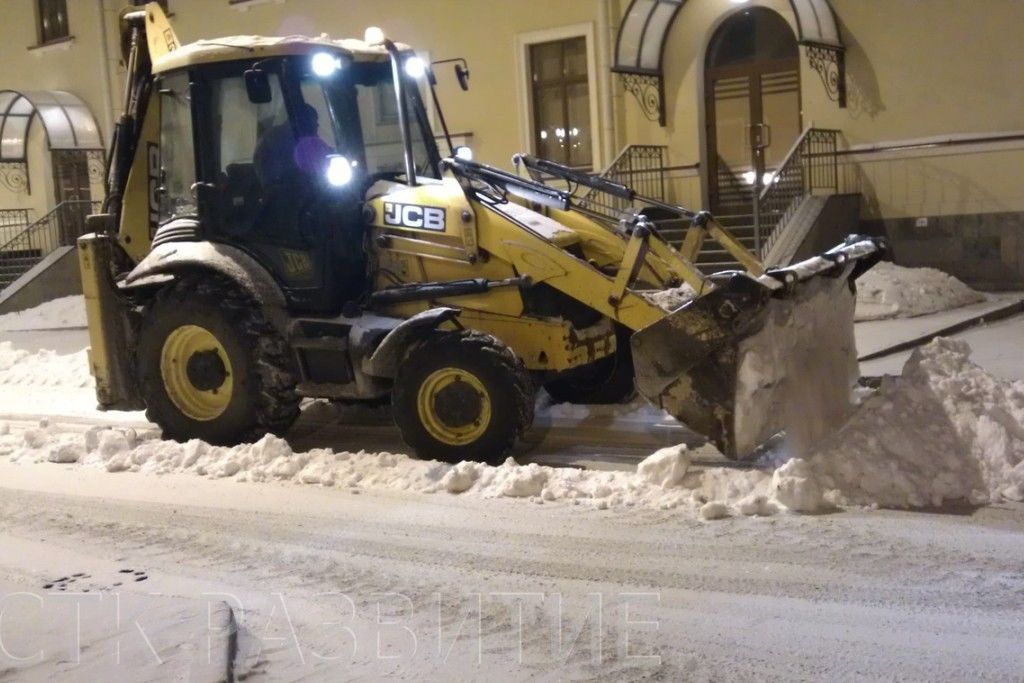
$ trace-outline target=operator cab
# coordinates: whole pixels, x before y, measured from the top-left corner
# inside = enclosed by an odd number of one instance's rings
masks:
[[[159,226],[177,227],[183,218],[197,221],[201,238],[242,248],[267,268],[281,285],[293,313],[336,314],[346,302],[358,300],[368,289],[366,227],[363,204],[368,189],[381,179],[411,185],[440,176],[440,159],[417,80],[418,58],[405,52],[372,60],[356,60],[344,50],[319,46],[307,53],[213,63],[167,73],[157,83],[161,98]]]

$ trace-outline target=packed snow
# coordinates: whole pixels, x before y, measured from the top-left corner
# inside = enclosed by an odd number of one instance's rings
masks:
[[[94,384],[89,371],[87,351],[83,350],[72,354],[59,354],[50,350],[42,350],[32,353],[22,349],[16,349],[10,342],[2,341],[0,345],[0,385],[81,388],[90,387]]]
[[[975,291],[953,276],[933,268],[907,268],[883,260],[857,279],[857,304],[856,317],[858,321],[888,318],[900,318],[913,317],[956,308],[984,301],[985,297],[982,293]]]
[[[670,312],[674,311],[696,298],[697,294],[696,290],[686,282],[676,287],[659,290],[655,290],[641,291],[641,294],[646,300],[664,310]]]
[[[87,326],[84,298],[80,295],[73,295],[55,299],[26,310],[0,315],[0,331],[19,331],[82,328]]]
[[[469,461],[452,465],[394,453],[338,452],[322,448],[296,453],[285,440],[269,435],[255,443],[222,448],[194,440],[184,443],[160,440],[155,432],[140,434],[131,429],[95,427],[83,433],[67,433],[44,422],[20,433],[0,427],[0,455],[18,463],[75,463],[112,472],[129,471],[157,474],[188,472],[203,476],[253,482],[280,481],[357,490],[388,490],[494,498],[525,498],[537,503],[560,502],[597,508],[678,509],[709,520],[733,516],[770,516],[782,511],[811,512],[855,506],[919,508],[960,500],[978,504],[1024,500],[1024,383],[998,380],[970,361],[967,344],[941,338],[915,351],[900,377],[889,378],[827,443],[805,458],[789,458],[775,451],[750,467],[691,467],[691,453],[682,445],[665,448],[644,459],[634,471],[603,471],[518,464],[511,457],[498,467]]]

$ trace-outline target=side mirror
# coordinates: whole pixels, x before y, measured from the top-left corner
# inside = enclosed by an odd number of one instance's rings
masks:
[[[455,73],[460,86],[463,91],[468,91],[469,87],[469,79],[470,73],[468,67],[460,63],[456,63],[454,67]]]
[[[265,104],[269,103],[273,100],[269,77],[266,71],[258,68],[253,68],[244,71],[244,79],[248,98],[251,103],[256,104]]]

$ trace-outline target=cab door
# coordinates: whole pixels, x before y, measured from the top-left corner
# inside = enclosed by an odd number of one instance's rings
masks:
[[[309,129],[308,106],[289,97],[282,61],[264,60],[257,63],[232,63],[205,68],[195,81],[199,150],[198,165],[203,198],[202,207],[204,231],[211,240],[232,244],[246,250],[272,272],[295,312],[324,313],[338,311],[341,303],[331,260],[333,233],[329,197],[323,195],[321,165],[332,150],[327,142],[311,143],[316,131]],[[267,83],[264,96],[254,101],[246,86],[246,71],[261,70]]]

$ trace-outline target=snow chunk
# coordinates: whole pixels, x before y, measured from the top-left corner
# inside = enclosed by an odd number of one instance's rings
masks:
[[[747,516],[755,516],[764,517],[771,516],[779,512],[779,506],[767,496],[762,494],[751,494],[736,503],[736,510],[741,514]]]
[[[81,443],[59,443],[49,447],[46,457],[47,461],[54,463],[74,463],[79,461],[85,454],[85,450]]]
[[[661,290],[640,291],[640,293],[646,300],[668,312],[673,312],[696,298],[697,294],[696,290],[688,284],[684,283],[677,287]]]
[[[772,475],[771,490],[773,499],[790,510],[801,512],[816,512],[824,506],[823,492],[807,461],[799,458],[794,458],[777,469]]]
[[[491,482],[487,487],[493,495],[512,497],[526,497],[539,496],[548,480],[551,468],[543,467],[533,463],[520,467],[510,456],[502,465],[494,469],[490,474]]]
[[[666,488],[674,487],[681,483],[688,469],[690,462],[685,444],[661,449],[649,456],[638,465],[637,471],[639,476],[647,482]]]
[[[732,511],[729,505],[721,501],[713,501],[704,504],[699,510],[700,518],[707,520],[714,520],[723,519],[731,516]]]
[[[884,261],[878,263],[857,279],[857,301],[856,320],[865,320],[912,317],[956,308],[986,300],[985,296],[969,287],[959,280],[941,271],[930,268],[906,268]]]
[[[446,491],[453,494],[462,493],[470,489],[480,476],[480,468],[478,463],[463,461],[452,467],[442,478],[440,483],[442,488]]]

